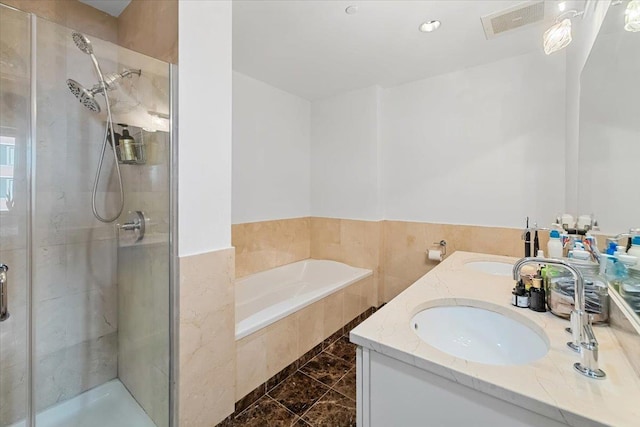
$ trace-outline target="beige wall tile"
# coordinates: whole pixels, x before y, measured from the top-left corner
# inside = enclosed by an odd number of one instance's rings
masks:
[[[309,258],[310,254],[310,218],[297,218],[241,224],[232,225],[232,244],[236,249],[236,277],[242,277],[251,274]]]
[[[348,321],[344,319],[343,311],[345,295],[345,290],[341,290],[328,296],[322,300],[324,312],[324,318],[323,325],[324,329],[323,333],[324,337],[328,337],[339,329]]]
[[[374,294],[372,298],[377,305],[381,283],[383,237],[381,221],[367,221],[327,218],[311,217],[311,258],[318,259],[327,259],[342,262],[356,267],[367,268],[373,271]],[[348,321],[352,319],[344,319]]]
[[[132,0],[131,2],[118,18],[118,25],[117,40],[118,44],[124,47],[170,63],[178,63],[178,0]]]
[[[61,25],[63,25],[110,42],[117,43],[118,27],[118,23],[116,18],[110,15],[76,0],[2,0],[3,4],[28,12]]]
[[[296,360],[300,355],[298,351],[298,329],[297,317],[294,313],[267,327],[266,335],[267,371],[267,379],[277,373]]]
[[[179,388],[179,414],[181,426],[192,426],[215,425],[233,412],[235,399],[235,326],[233,281],[234,273],[234,249],[228,249],[180,258],[180,299],[179,362],[180,369]]]
[[[437,247],[432,243],[445,239],[447,243],[447,255],[458,250],[509,256],[523,256],[523,243],[521,239],[522,231],[518,229],[444,224],[437,224],[399,221],[383,221],[384,259],[383,266],[384,276],[382,293],[384,302],[389,301],[437,265],[436,262],[428,260],[426,253],[428,249]],[[540,233],[540,240],[541,248],[545,250],[548,239],[548,233]]]
[[[324,333],[325,306],[322,300],[310,305],[295,313],[297,322],[298,340],[298,344],[297,351],[301,356],[321,342],[325,338]]]
[[[266,348],[267,344],[265,330],[261,330],[242,339],[237,342],[236,375],[236,393],[235,397],[236,401],[245,396],[265,381],[269,377],[267,369],[267,357]]]

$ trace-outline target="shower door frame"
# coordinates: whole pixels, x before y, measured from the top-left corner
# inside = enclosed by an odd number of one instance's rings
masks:
[[[26,296],[26,354],[27,352],[25,423],[25,427],[35,427],[36,415],[34,403],[34,359],[33,350],[35,346],[33,298],[33,276],[34,272],[33,229],[36,218],[36,185],[37,159],[35,146],[37,139],[37,22],[40,18],[34,13],[26,12],[2,3],[2,6],[27,14],[29,23],[30,47],[29,120],[29,131],[26,140],[26,186],[28,194],[26,206]],[[178,360],[179,348],[178,334],[179,328],[179,280],[178,241],[178,64],[167,63],[169,70],[170,123],[169,154],[169,201],[169,275],[168,279],[169,299],[169,402],[169,427],[178,427],[178,390],[179,364]]]
[[[170,96],[170,183],[169,250],[170,254],[169,267],[169,347],[169,427],[179,427],[178,411],[179,407],[178,381],[179,377],[179,282],[178,241],[178,182],[179,176],[178,159],[178,64],[169,64]]]

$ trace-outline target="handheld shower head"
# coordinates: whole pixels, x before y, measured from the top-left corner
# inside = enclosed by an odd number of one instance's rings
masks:
[[[93,48],[89,39],[83,34],[75,31],[72,35],[72,38],[77,47],[83,52],[92,56],[93,52]]]
[[[80,102],[84,106],[88,109],[93,112],[100,113],[101,111],[100,106],[95,97],[96,91],[87,89],[79,83],[72,79],[67,79],[67,85],[69,89],[72,93]]]

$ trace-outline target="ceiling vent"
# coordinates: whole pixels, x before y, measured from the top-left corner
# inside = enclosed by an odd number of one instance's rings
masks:
[[[534,23],[542,21],[545,17],[545,1],[537,1],[535,2],[528,2],[485,16],[481,18],[485,34],[487,39],[492,39],[508,31],[515,29]]]

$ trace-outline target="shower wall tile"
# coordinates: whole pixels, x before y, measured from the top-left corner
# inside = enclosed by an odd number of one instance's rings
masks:
[[[207,253],[180,258],[180,292],[179,365],[180,372],[179,385],[179,411],[180,425],[186,427],[216,425],[234,411],[235,395],[235,363],[236,345],[235,341],[234,274],[234,249],[230,248]]]
[[[168,241],[156,244],[135,245],[119,248],[118,263],[118,280],[119,284],[118,303],[118,347],[119,351],[118,376],[123,383],[158,427],[168,427],[169,365],[169,290],[168,286],[169,270],[167,261],[169,250]]]
[[[99,338],[85,341],[59,350],[38,358],[35,370],[35,392],[36,410],[42,410],[56,403],[67,400],[89,389],[113,379],[117,376],[117,333],[113,332]]]
[[[2,375],[0,375],[0,397],[2,404],[0,407],[0,426],[10,425],[15,422],[24,419],[26,415],[26,406],[27,394],[26,380],[27,376],[26,367],[26,351],[22,362],[6,368],[2,367]]]
[[[122,46],[170,63],[178,63],[178,0],[156,0],[152,2],[144,0],[133,0],[118,18],[118,43]]]
[[[310,217],[239,224],[232,225],[232,244],[236,249],[236,274],[238,278],[251,274],[305,259],[310,258]]]
[[[76,0],[48,0],[44,1],[24,0],[2,0],[2,3],[36,15],[59,24],[65,25],[70,27],[115,43],[117,40],[117,18],[80,2]]]

